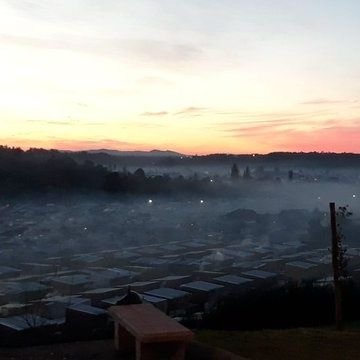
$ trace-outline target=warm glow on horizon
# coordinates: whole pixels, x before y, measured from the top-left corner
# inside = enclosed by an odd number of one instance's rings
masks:
[[[360,152],[360,52],[357,45],[360,34],[359,20],[360,3],[354,0],[336,2],[304,0],[296,3],[283,0],[272,1],[210,0],[171,2],[167,0],[108,1],[32,0],[0,0],[0,144],[13,146],[55,148],[65,150],[83,150],[105,148],[121,150],[172,150],[187,154],[226,153],[266,153],[274,151],[311,151]]]

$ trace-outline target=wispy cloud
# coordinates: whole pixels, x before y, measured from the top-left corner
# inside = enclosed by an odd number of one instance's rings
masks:
[[[65,36],[38,37],[22,36],[1,33],[0,36],[0,42],[9,45],[24,46],[52,50],[54,49],[90,53],[97,55],[108,55],[120,56],[123,58],[129,58],[133,60],[144,61],[159,63],[179,63],[192,61],[198,58],[202,53],[202,49],[192,44],[172,42],[163,40],[158,40],[143,38],[134,39],[122,38],[99,38],[69,35]]]
[[[202,112],[207,110],[207,108],[203,107],[197,107],[191,106],[186,108],[185,108],[175,113],[175,115],[191,115],[198,114]]]
[[[26,121],[29,123],[36,123],[49,125],[66,126],[70,126],[75,124],[75,122],[73,121],[54,121],[42,120],[34,119],[30,119]]]
[[[102,126],[107,124],[104,122],[86,122],[74,120],[55,121],[51,120],[30,119],[29,119],[25,121],[29,122],[27,123],[37,123],[46,125],[63,126]]]
[[[145,116],[151,116],[149,117],[156,116],[164,116],[170,114],[166,111],[161,111],[157,112],[145,112],[140,115]]]
[[[316,99],[313,99],[302,102],[301,101],[301,105],[323,105],[330,104],[328,105],[335,104],[339,104],[348,102],[344,100],[331,99],[320,98]]]
[[[152,117],[170,115],[174,115],[176,116],[181,115],[200,116],[202,112],[206,111],[209,109],[202,107],[197,107],[191,106],[186,108],[185,108],[178,111],[171,112],[164,110],[153,112],[146,112],[139,114],[142,116],[148,116]]]

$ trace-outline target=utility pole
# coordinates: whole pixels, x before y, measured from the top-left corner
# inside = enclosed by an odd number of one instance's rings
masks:
[[[340,256],[340,251],[339,236],[337,230],[336,212],[335,203],[331,201],[330,206],[331,232],[332,234],[332,262],[334,282],[335,308],[335,314],[336,330],[342,330],[343,326],[342,305],[342,296],[341,281]]]

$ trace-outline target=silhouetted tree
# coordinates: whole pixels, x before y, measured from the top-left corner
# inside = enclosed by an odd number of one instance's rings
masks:
[[[120,178],[119,173],[115,172],[113,172],[106,175],[104,185],[103,187],[105,191],[110,192],[116,192],[120,190]]]
[[[239,170],[236,164],[235,163],[232,165],[231,172],[231,179],[234,180],[238,180],[240,176],[239,174]]]
[[[293,174],[294,176],[293,171],[294,170],[289,170],[288,173],[288,180],[291,181],[293,180]]]
[[[246,166],[245,170],[244,171],[243,178],[246,179],[251,179],[251,175],[249,166]]]
[[[146,176],[144,170],[142,168],[138,168],[134,173],[134,175],[137,179],[142,180],[146,178]]]
[[[337,213],[335,210],[335,203],[331,201],[330,206],[331,229],[332,237],[332,260],[334,283],[335,307],[335,312],[336,330],[342,330],[343,326],[343,284],[348,275],[347,270],[347,263],[348,261],[345,255],[346,249],[343,243],[344,237],[341,226],[340,221],[352,215],[348,210],[347,206],[339,207]]]

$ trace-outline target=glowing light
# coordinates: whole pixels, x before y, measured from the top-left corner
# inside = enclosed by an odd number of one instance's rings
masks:
[[[200,200],[200,204],[203,204],[204,202],[204,200]]]
[[[150,198],[148,201],[149,204],[152,204],[153,202],[152,198],[151,200]]]
[[[316,199],[321,200],[321,197],[320,196]]]
[[[351,196],[354,198],[356,198],[356,195],[354,194]]]

